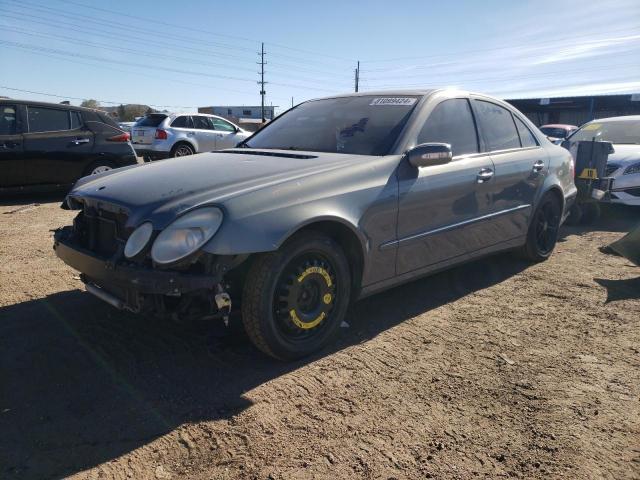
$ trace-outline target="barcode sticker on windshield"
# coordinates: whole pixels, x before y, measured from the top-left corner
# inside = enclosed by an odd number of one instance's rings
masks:
[[[416,98],[406,97],[386,97],[382,98],[376,98],[371,101],[370,105],[393,105],[408,106],[412,105],[416,102]]]

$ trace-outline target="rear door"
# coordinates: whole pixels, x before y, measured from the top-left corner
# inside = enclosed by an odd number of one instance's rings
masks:
[[[24,140],[24,153],[26,173],[26,178],[29,184],[66,184],[74,182],[81,175],[81,171],[93,156],[94,134],[83,125],[81,114],[77,111],[61,108],[35,105],[27,105],[27,129],[23,136]]]
[[[134,124],[134,125],[131,129],[131,141],[134,146],[143,146],[152,144],[155,138],[156,130],[168,116],[164,114],[147,114],[147,115]]]
[[[426,120],[417,138],[417,144],[436,142],[448,143],[452,146],[453,160],[448,164],[417,169],[404,160],[398,172],[399,191],[397,275],[435,265],[441,262],[463,256],[470,250],[477,249],[482,238],[475,229],[480,225],[474,222],[488,213],[490,208],[490,199],[494,186],[492,176],[493,164],[489,155],[481,151],[476,127],[469,100],[465,98],[446,99],[436,105]]]
[[[235,147],[238,142],[236,127],[230,123],[220,118],[211,118],[211,120],[216,132],[216,150],[231,148]]]
[[[216,150],[216,139],[217,133],[210,117],[197,115],[196,116],[192,116],[194,127],[195,136],[197,144],[197,149],[198,153],[212,151]]]
[[[19,186],[25,184],[24,174],[25,175],[23,152],[23,140],[19,123],[19,113],[17,105],[3,104],[0,104],[0,188]]]
[[[546,153],[524,122],[505,107],[486,100],[474,99],[473,104],[478,120],[481,133],[495,167],[495,183],[496,189],[492,197],[492,212],[495,216],[492,221],[496,239],[506,241],[526,234],[529,219],[536,194],[543,182],[548,160]]]

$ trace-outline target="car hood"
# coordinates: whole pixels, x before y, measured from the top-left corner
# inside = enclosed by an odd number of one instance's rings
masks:
[[[626,166],[635,163],[640,162],[640,145],[618,144],[614,144],[613,146],[615,153],[608,155],[608,163],[613,163],[622,166]]]
[[[99,204],[103,208],[119,211],[123,210],[129,215],[128,226],[135,226],[146,220],[152,220],[155,229],[163,228],[182,212],[204,204],[222,205],[226,200],[260,189],[271,188],[286,182],[339,169],[353,163],[355,157],[361,163],[365,157],[344,154],[271,150],[259,151],[249,151],[242,149],[198,154],[118,169],[80,179],[69,194],[67,204],[72,207],[76,201],[93,205]]]

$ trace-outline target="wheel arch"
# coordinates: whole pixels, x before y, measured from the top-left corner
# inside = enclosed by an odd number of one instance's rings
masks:
[[[301,233],[310,231],[319,232],[327,235],[339,244],[347,257],[351,272],[351,280],[352,286],[356,292],[360,289],[365,265],[365,255],[367,242],[362,233],[357,230],[354,226],[343,219],[336,217],[323,217],[310,220],[299,226],[282,238],[278,245],[278,248],[291,239]]]
[[[180,145],[183,144],[187,145],[193,149],[194,153],[194,154],[199,152],[198,151],[195,145],[191,141],[183,139],[179,139],[181,140],[176,141],[171,148],[171,152],[173,153],[176,148]]]

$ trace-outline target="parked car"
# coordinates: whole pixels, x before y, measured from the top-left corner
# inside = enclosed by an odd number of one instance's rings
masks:
[[[640,115],[596,119],[585,124],[567,139],[569,150],[573,150],[572,145],[579,141],[590,140],[607,141],[613,144],[614,153],[608,155],[606,176],[613,178],[612,192],[608,201],[628,205],[640,205]]]
[[[252,134],[218,116],[203,114],[175,114],[153,113],[146,115],[132,127],[132,142],[138,155],[148,160],[152,160],[190,155],[197,153],[232,148]]]
[[[527,118],[505,102],[487,96],[449,90],[426,90],[351,94],[305,102],[283,114],[234,149],[142,165],[114,174],[107,173],[81,180],[67,196],[63,207],[79,211],[73,225],[55,232],[55,254],[81,273],[88,291],[115,306],[133,311],[182,316],[228,316],[232,302],[241,304],[242,319],[249,336],[259,349],[282,360],[306,355],[325,345],[338,331],[351,301],[417,278],[494,252],[515,249],[532,262],[547,260],[555,247],[559,226],[576,194],[570,153],[548,141]]]
[[[131,134],[131,130],[133,126],[137,122],[118,122],[118,124],[119,128],[128,133]]]
[[[4,191],[32,187],[71,186],[79,177],[103,172],[119,167],[137,164],[135,153],[129,141],[129,135],[118,128],[117,124],[105,113],[84,108],[58,104],[6,99],[0,99],[0,189]]]
[[[559,144],[579,128],[577,126],[565,124],[548,124],[540,127],[540,130],[548,137],[551,142]]]

